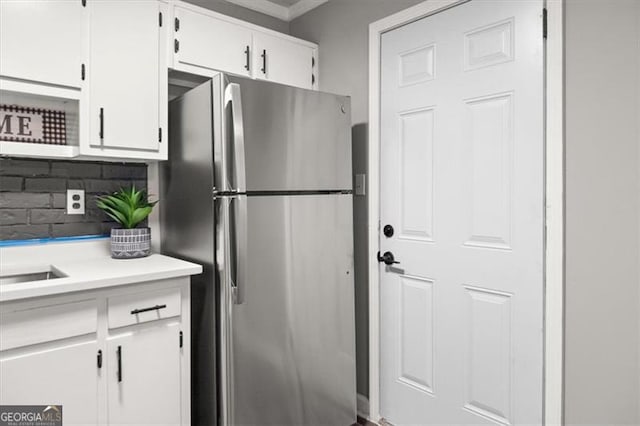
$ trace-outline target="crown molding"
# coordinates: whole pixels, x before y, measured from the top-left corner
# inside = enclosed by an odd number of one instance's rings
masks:
[[[328,1],[329,0],[300,0],[295,4],[288,8],[277,4],[267,0],[226,0],[227,2],[235,4],[288,22],[315,8]]]
[[[289,10],[288,8],[271,2],[267,0],[225,0],[228,2],[265,14],[279,19],[285,21],[289,21]]]
[[[288,9],[289,13],[289,21],[290,21],[329,1],[327,0],[300,0]]]

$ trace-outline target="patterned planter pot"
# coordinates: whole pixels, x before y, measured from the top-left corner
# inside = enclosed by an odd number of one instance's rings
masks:
[[[147,227],[145,228],[126,229],[116,228],[111,228],[111,257],[117,259],[128,259],[139,258],[149,256],[151,243],[151,229]]]

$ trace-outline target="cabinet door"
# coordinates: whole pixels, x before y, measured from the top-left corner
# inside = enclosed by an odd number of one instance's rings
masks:
[[[180,328],[178,323],[158,322],[149,326],[137,328],[133,331],[109,339],[108,345],[108,424],[151,425],[181,425],[181,350],[179,346],[179,336]]]
[[[0,5],[0,75],[21,79],[80,88],[81,79],[82,27],[83,8],[80,1],[55,0],[1,0]]]
[[[198,68],[202,69],[204,75],[208,75],[214,70],[226,72],[243,76],[250,76],[250,51],[252,36],[251,31],[245,27],[210,16],[206,14],[197,12],[176,6],[175,13],[179,23],[179,28],[175,32],[175,43],[173,47],[175,53],[174,62],[179,70],[181,65],[198,67],[188,69],[198,74]]]
[[[160,6],[157,1],[139,0],[117,1],[95,0],[89,2],[90,24],[89,96],[90,144],[95,147],[150,151],[159,151],[159,111],[160,73],[167,70],[159,70],[160,52],[160,27],[159,20]]]
[[[89,425],[98,423],[98,386],[97,345],[96,340],[82,343],[72,343],[51,348],[27,352],[21,351],[10,355],[2,354],[0,361],[0,405],[63,405],[63,420],[65,425]]]
[[[254,77],[292,86],[311,89],[312,85],[313,53],[313,48],[294,41],[263,33],[257,32],[254,35]]]

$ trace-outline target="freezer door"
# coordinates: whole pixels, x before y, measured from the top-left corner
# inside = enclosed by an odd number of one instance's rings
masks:
[[[244,137],[246,191],[261,191],[348,190],[352,188],[351,172],[351,143],[350,98],[271,83],[226,76],[226,84],[238,84],[240,90],[236,96],[241,98],[242,110],[242,133]],[[238,134],[237,129],[226,131],[229,139]],[[232,125],[238,125],[238,120],[226,120]],[[232,109],[228,108],[227,114],[232,115]],[[233,146],[233,141],[228,141],[229,146]]]
[[[244,210],[232,208],[234,203],[247,202],[247,251],[237,259],[247,266],[245,282],[235,282],[242,290],[242,300],[233,302],[232,297],[226,297],[225,328],[228,332],[222,363],[226,379],[224,400],[227,406],[226,425],[273,425],[284,426],[351,425],[356,419],[354,298],[352,226],[352,199],[350,195],[306,195],[302,196],[253,196],[231,199],[230,222],[242,224],[245,220],[232,217]]]

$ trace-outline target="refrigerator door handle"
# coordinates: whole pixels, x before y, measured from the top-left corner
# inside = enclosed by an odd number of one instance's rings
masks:
[[[229,212],[232,217],[232,228],[234,231],[234,236],[233,247],[230,251],[230,261],[231,289],[234,304],[240,304],[244,303],[244,287],[247,281],[247,250],[248,246],[247,241],[247,195],[237,195],[230,199],[230,204],[233,204],[233,208]]]
[[[244,129],[242,109],[241,86],[236,83],[229,83],[225,90],[225,106],[231,102],[231,111],[233,126],[233,147],[234,157],[235,191],[239,193],[246,193],[246,179],[245,156]]]

